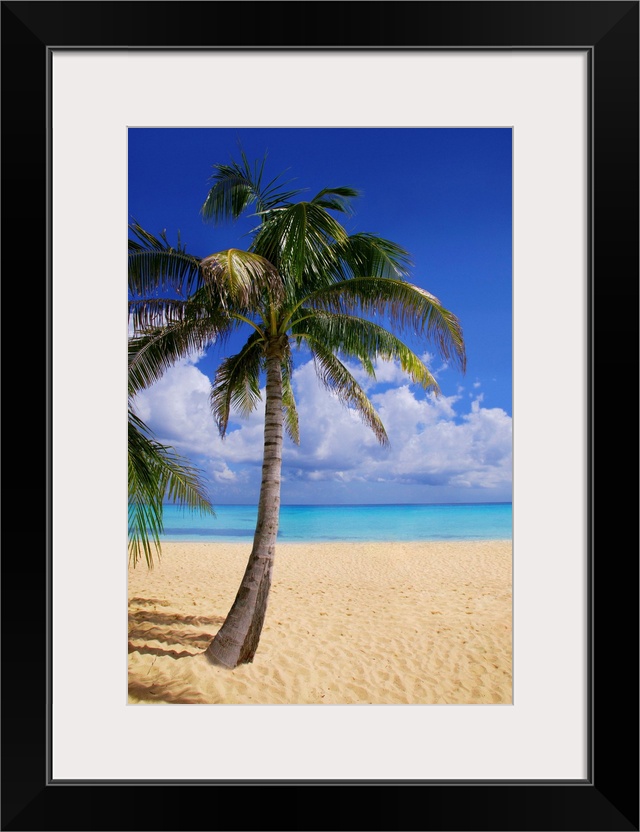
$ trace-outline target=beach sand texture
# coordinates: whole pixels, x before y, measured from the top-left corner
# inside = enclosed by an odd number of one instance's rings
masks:
[[[129,702],[147,704],[510,704],[512,700],[512,544],[508,541],[278,544],[269,604],[259,646],[253,662],[231,670],[212,665],[203,654],[233,603],[251,547],[246,543],[164,543],[160,560],[151,572],[144,564],[129,569]]]

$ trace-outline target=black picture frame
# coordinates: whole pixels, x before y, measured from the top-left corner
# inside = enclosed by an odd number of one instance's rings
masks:
[[[629,390],[637,391],[638,233],[638,2],[508,2],[165,2],[2,2],[2,210],[6,340],[3,364],[7,406],[4,411],[7,448],[19,455],[6,461],[5,500],[13,509],[5,512],[2,570],[2,830],[176,830],[180,829],[305,830],[638,830],[638,584],[637,491],[625,483],[621,470],[637,457],[637,410],[625,413]],[[367,782],[363,781],[198,783],[151,781],[54,783],[48,779],[51,741],[49,734],[51,649],[50,618],[51,427],[50,186],[48,156],[51,105],[48,68],[52,48],[157,48],[434,49],[587,49],[591,82],[589,324],[589,482],[588,579],[589,603],[588,778],[584,781]],[[37,597],[25,598],[19,590],[24,586],[37,586]],[[268,769],[268,749],[254,748],[263,755]],[[38,534],[30,520],[42,518]]]

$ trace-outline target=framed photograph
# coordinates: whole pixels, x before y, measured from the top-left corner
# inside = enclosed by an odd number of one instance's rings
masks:
[[[39,333],[8,353],[10,444],[21,448],[7,488],[20,501],[4,528],[34,510],[46,521],[36,540],[22,522],[3,558],[4,678],[2,829],[229,829],[638,830],[638,614],[637,499],[631,501],[622,466],[629,457],[627,417],[611,400],[637,377],[638,243],[638,2],[467,2],[2,3],[5,281],[20,292],[39,277],[26,303],[10,303],[12,323],[25,327],[16,310],[28,309]],[[124,372],[128,130],[137,129],[346,128],[508,129],[513,142],[513,700],[495,705],[253,705],[137,707],[126,699],[126,569]],[[46,473],[34,501],[33,454]],[[46,430],[30,428],[32,413],[46,413]],[[158,179],[172,158],[156,157]],[[38,380],[25,379],[25,368],[38,368]]]

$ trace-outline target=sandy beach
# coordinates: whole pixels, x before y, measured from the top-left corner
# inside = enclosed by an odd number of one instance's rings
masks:
[[[278,544],[269,606],[258,650],[252,663],[230,670],[212,665],[203,654],[231,606],[245,568],[250,543],[163,543],[162,556],[151,572],[143,563],[129,570],[129,704],[510,704],[512,700],[512,545],[510,540],[466,542],[352,543]]]

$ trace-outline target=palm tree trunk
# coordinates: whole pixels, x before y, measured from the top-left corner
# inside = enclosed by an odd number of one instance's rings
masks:
[[[271,340],[267,348],[267,375],[263,463],[257,522],[252,549],[242,582],[228,616],[207,650],[206,655],[215,662],[230,668],[252,661],[257,648],[266,613],[279,520],[280,492],[283,434],[282,383],[282,368],[283,345],[280,338]]]

